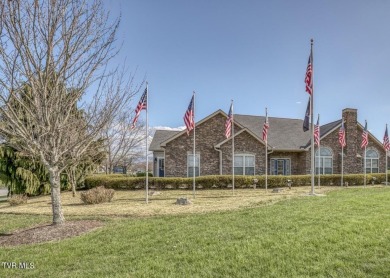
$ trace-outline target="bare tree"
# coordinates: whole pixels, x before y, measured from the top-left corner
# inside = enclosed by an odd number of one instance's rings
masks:
[[[106,164],[106,173],[112,173],[114,166],[124,166],[129,167],[134,158],[138,158],[141,154],[142,145],[145,141],[145,125],[139,120],[135,129],[131,129],[133,114],[125,111],[124,111],[108,125],[103,132],[103,135],[105,139],[105,147],[107,155]]]
[[[105,67],[116,54],[115,37],[119,24],[119,18],[112,21],[99,0],[22,0],[16,1],[0,0],[1,31],[0,36],[0,132],[13,147],[41,160],[48,171],[50,179],[53,219],[53,224],[62,224],[65,220],[62,209],[60,194],[60,173],[75,161],[79,160],[92,144],[101,134],[102,130],[112,119],[117,111],[122,111],[122,106],[128,104],[130,96],[124,90],[106,91],[111,83],[105,78],[109,75]],[[25,115],[21,117],[14,105],[15,101],[22,108]],[[87,91],[93,83],[98,84],[92,93]],[[73,111],[76,106],[82,111],[82,117]],[[31,94],[22,93],[26,86]],[[80,103],[82,99],[91,99],[82,105]]]

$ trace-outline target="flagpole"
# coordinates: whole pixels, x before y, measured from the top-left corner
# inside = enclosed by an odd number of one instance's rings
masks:
[[[388,148],[388,144],[387,144],[389,140],[389,137],[387,131],[387,123],[386,125],[385,138],[383,138],[386,156],[386,166],[385,170],[386,176],[386,186],[387,184],[387,162]],[[387,142],[384,141],[386,140]]]
[[[385,168],[386,174],[386,186],[387,184],[387,154],[388,154],[387,150],[385,150],[386,154],[386,170]]]
[[[311,54],[312,74],[312,92],[310,96],[311,102],[310,102],[311,122],[311,194],[315,195],[314,188],[314,182],[315,184],[314,177],[314,171],[315,163],[314,158],[315,160],[314,154],[315,156],[314,147],[314,97],[314,71],[313,50],[313,39],[311,39],[311,49],[310,56]]]
[[[342,148],[341,161],[341,186],[343,186],[343,158],[344,154],[343,156],[344,150],[343,152],[344,147],[342,144]]]
[[[233,195],[234,195],[235,186],[235,182],[234,165],[234,154],[235,150],[234,137],[234,113],[233,100],[231,100],[232,114],[232,147],[232,187]]]
[[[146,179],[146,201],[147,205],[149,201],[148,194],[149,194],[148,191],[149,187],[148,189],[148,112],[149,108],[148,99],[148,82],[146,82],[146,155],[146,169],[145,173]]]
[[[320,129],[319,124],[320,114],[318,114],[318,121],[317,121],[319,133],[318,136],[319,137],[318,140],[318,150],[319,162],[319,166],[321,166],[321,155],[320,138]],[[318,180],[318,188],[320,188],[320,181],[321,171],[321,167],[319,167]]]
[[[265,187],[267,193],[268,187],[268,174],[267,176],[268,168],[268,133],[265,141],[266,145],[265,143]],[[267,108],[265,108],[266,115],[266,119],[265,121],[269,120],[267,118]]]
[[[196,154],[195,150],[196,152],[195,133],[196,126],[195,115],[195,91],[193,91],[193,100],[194,98],[193,106],[193,119],[194,123],[193,134],[193,198],[195,198],[195,176]],[[199,170],[200,172],[200,169]]]
[[[364,188],[366,185],[366,145],[364,148]]]

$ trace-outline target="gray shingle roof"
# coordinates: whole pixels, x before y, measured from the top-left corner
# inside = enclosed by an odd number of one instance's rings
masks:
[[[309,146],[310,144],[310,132],[303,132],[303,119],[293,119],[270,117],[268,117],[270,127],[268,135],[268,144],[278,150],[293,151],[300,150]],[[262,132],[265,116],[259,116],[234,114],[234,118],[236,122],[249,130],[261,139],[262,137]],[[156,130],[155,134],[149,148],[150,151],[163,151],[161,144],[181,132],[182,131],[162,130]],[[333,122],[320,126],[320,134],[321,138],[336,128],[341,125],[341,119]]]
[[[303,146],[310,140],[310,132],[303,132],[303,120],[299,119],[293,119],[279,118],[269,117],[268,119],[270,127],[268,133],[268,142],[270,146],[274,147],[278,150],[299,150]],[[265,118],[264,116],[259,116],[243,115],[235,114],[235,120],[242,125],[248,128],[260,138],[262,138],[262,131]]]
[[[163,151],[163,150],[160,145],[161,145],[161,143],[165,141],[179,133],[181,131],[163,130],[156,130],[152,140],[149,147],[149,151]]]

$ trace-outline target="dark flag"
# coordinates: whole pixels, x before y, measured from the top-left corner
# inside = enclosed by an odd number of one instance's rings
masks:
[[[320,144],[320,133],[319,118],[319,114],[318,116],[317,123],[314,128],[314,137],[315,143],[318,147]]]
[[[344,120],[342,119],[341,127],[338,134],[339,138],[339,142],[342,147],[345,147],[346,146],[345,131],[344,124]]]
[[[367,125],[367,121],[365,121],[365,125],[362,135],[362,139],[361,148],[363,148],[367,146],[368,144],[368,136]]]
[[[303,125],[303,131],[305,132],[309,130],[310,129],[309,124],[310,126],[309,122],[310,116],[310,97],[309,99],[305,115]]]
[[[186,126],[187,130],[187,135],[189,135],[190,131],[195,128],[194,115],[194,94],[191,99],[190,103],[187,110],[186,111],[184,117],[184,122]]]
[[[390,144],[388,134],[387,124],[386,127],[386,128],[383,140],[383,146],[386,151],[389,151],[390,149]]]
[[[145,88],[145,90],[141,97],[139,102],[136,108],[135,112],[135,116],[132,124],[132,128],[136,128],[135,127],[139,117],[142,110],[147,109],[147,88]]]
[[[228,116],[225,123],[225,134],[226,138],[229,138],[231,136],[233,120],[233,104],[232,102],[229,111]]]

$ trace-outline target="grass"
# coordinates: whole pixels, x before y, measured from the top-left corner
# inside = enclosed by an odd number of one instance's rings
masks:
[[[0,277],[200,277],[390,277],[390,187],[370,187],[328,191],[325,197],[282,198],[276,202],[265,202],[266,206],[257,199],[240,209],[225,211],[214,210],[208,213],[191,212],[166,214],[162,200],[161,208],[162,216],[155,212],[153,217],[108,217],[107,211],[102,214],[108,222],[105,227],[79,237],[51,243],[0,249],[0,261],[33,263],[34,270],[4,269],[0,264]],[[1,224],[5,223],[5,230],[21,227],[26,220],[30,221],[26,226],[41,222],[50,217],[46,215],[0,214]],[[199,195],[194,203],[209,202],[205,194],[203,202]],[[235,197],[226,196],[214,199],[226,199],[229,204]],[[227,192],[209,191],[210,197],[214,194],[227,194]],[[93,208],[78,206],[79,210],[90,209],[92,214]],[[81,213],[69,217],[88,217]],[[141,216],[154,214],[141,212]],[[158,201],[152,200],[151,204],[157,205]],[[221,201],[221,205],[228,206]]]
[[[77,197],[72,197],[71,192],[66,192],[61,194],[62,203],[65,216],[123,216],[140,217],[160,215],[203,213],[217,211],[235,210],[237,209],[269,204],[298,196],[305,195],[310,191],[309,187],[294,187],[290,190],[286,189],[279,193],[272,193],[272,188],[267,191],[260,189],[236,189],[234,193],[230,190],[198,190],[194,198],[191,190],[171,190],[156,192],[156,194],[149,197],[149,204],[145,204],[145,191],[116,191],[112,202],[95,205],[84,205],[80,199],[79,192]],[[46,196],[29,199],[27,204],[12,207],[5,203],[0,203],[0,212],[9,213],[51,215],[51,203],[50,196]],[[175,205],[176,199],[182,197],[186,197],[192,202],[192,206],[179,206]],[[321,193],[325,193],[338,188],[336,187],[321,187],[320,189],[316,188],[316,192]]]

